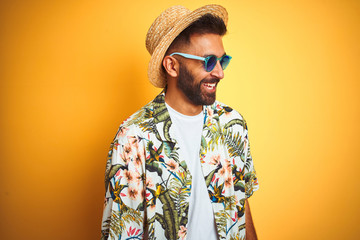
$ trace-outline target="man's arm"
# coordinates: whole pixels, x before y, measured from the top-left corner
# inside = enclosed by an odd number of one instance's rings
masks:
[[[143,207],[144,205],[140,194],[144,191],[144,183],[141,181],[143,174],[142,170],[145,165],[145,152],[143,143],[139,143],[135,132],[121,126],[110,147],[106,166],[105,179],[105,197],[102,226],[102,240],[109,239],[121,239],[137,237],[142,234],[144,229],[143,222],[145,212]],[[141,164],[136,164],[134,160],[138,157],[141,161]],[[131,216],[132,221],[125,220],[125,216]]]
[[[256,240],[258,239],[256,233],[252,218],[249,204],[247,199],[246,198],[245,205],[245,218],[246,236],[246,240]]]

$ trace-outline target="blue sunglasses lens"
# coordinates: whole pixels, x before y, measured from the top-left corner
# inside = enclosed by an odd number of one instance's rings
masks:
[[[230,61],[231,57],[230,59],[230,56],[226,55],[225,56],[224,55],[220,61],[220,65],[221,64],[223,70],[225,70],[225,69],[228,65]]]
[[[217,57],[213,55],[214,56],[209,56],[206,64],[205,68],[207,72],[211,72],[214,68],[216,65],[217,61]]]
[[[205,66],[205,68],[207,72],[211,72],[215,67],[217,63],[218,59],[215,55],[213,55],[208,57]],[[230,61],[231,57],[227,55],[224,55],[224,56],[220,58],[220,64],[223,70],[227,67]]]

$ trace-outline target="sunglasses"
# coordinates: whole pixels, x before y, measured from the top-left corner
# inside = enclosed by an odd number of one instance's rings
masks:
[[[227,67],[232,57],[228,55],[223,55],[222,57],[218,58],[214,55],[211,55],[207,57],[206,58],[189,54],[176,52],[171,54],[170,55],[170,56],[177,55],[190,59],[200,60],[205,62],[204,67],[205,65],[205,69],[207,72],[211,72],[215,67],[217,63],[217,61],[220,61],[220,64],[223,70]]]

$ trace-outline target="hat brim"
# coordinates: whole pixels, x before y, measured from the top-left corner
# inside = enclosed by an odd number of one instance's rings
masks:
[[[227,12],[225,8],[219,5],[211,4],[213,5],[207,5],[197,9],[191,12],[175,24],[173,28],[164,36],[155,49],[153,53],[149,62],[148,71],[148,77],[150,81],[155,87],[162,88],[166,87],[166,75],[162,68],[162,61],[166,52],[173,41],[178,35],[192,23],[200,18],[206,14],[211,14],[220,17],[224,22],[227,26],[228,16]]]

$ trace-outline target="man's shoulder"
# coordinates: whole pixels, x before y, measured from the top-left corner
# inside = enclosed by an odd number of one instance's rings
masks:
[[[226,116],[229,118],[235,118],[239,119],[244,120],[244,118],[242,114],[241,114],[236,110],[228,105],[218,101],[215,101],[213,105],[213,108],[216,109],[217,113],[222,116]]]
[[[147,104],[128,117],[128,118],[121,123],[120,127],[125,127],[131,129],[137,128],[138,127],[145,122],[149,121],[152,117],[153,119],[153,101],[152,101]]]
[[[146,123],[148,121],[152,118],[152,101],[141,108],[121,123],[115,136],[115,137],[114,141],[121,142],[127,142],[129,137],[130,138],[134,136],[141,136]]]
[[[222,124],[228,124],[232,125],[234,123],[238,123],[235,125],[241,125],[243,129],[247,129],[247,125],[245,120],[242,114],[241,114],[236,110],[228,105],[218,101],[215,101],[211,108],[213,109],[214,113],[215,114],[219,116],[219,119]]]

